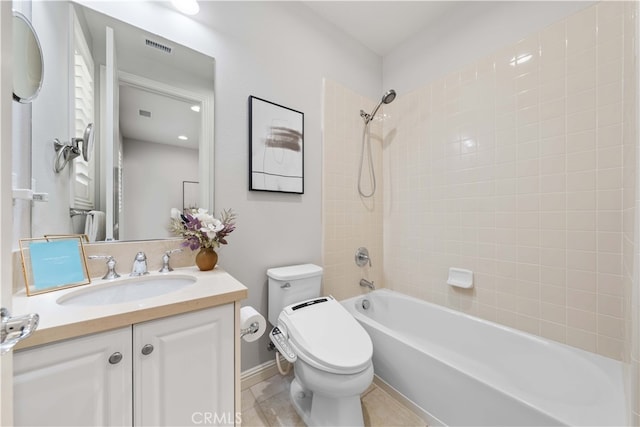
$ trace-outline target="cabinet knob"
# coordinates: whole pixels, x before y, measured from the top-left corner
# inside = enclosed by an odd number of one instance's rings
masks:
[[[141,352],[144,355],[148,355],[152,353],[154,349],[153,345],[149,344],[147,344],[143,346]]]
[[[121,353],[119,352],[115,352],[110,356],[108,360],[110,364],[115,364],[119,363],[122,359],[123,357]]]

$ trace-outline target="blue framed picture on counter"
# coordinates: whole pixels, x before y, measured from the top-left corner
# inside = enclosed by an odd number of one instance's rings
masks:
[[[27,295],[32,295],[90,283],[90,282],[81,235],[48,237],[36,239],[24,239],[20,240],[21,255]]]

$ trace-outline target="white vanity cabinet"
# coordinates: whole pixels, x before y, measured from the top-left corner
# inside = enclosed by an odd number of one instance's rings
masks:
[[[192,425],[197,424],[234,425],[234,308],[233,303],[218,307],[151,321],[135,325],[133,329],[134,352],[133,361],[134,425],[141,426]]]
[[[234,393],[235,370],[234,365],[234,303],[158,319],[111,331],[104,332],[16,352],[14,358],[14,379],[15,425],[96,425],[105,426],[134,425],[189,425],[200,424],[231,425],[235,424]]]
[[[122,426],[131,425],[132,390],[131,383],[131,328],[122,328],[115,330],[81,337],[14,353],[14,425],[19,426],[62,426],[81,425]],[[123,356],[117,364],[118,354]]]

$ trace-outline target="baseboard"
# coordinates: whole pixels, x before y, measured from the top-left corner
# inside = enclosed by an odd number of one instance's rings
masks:
[[[431,427],[436,426],[446,426],[443,422],[426,411],[412,401],[376,375],[374,375],[374,384],[382,389],[403,405],[410,410],[424,421],[426,425]]]
[[[278,373],[278,370],[274,359],[266,362],[242,372],[241,375],[241,390],[244,390],[269,378]]]

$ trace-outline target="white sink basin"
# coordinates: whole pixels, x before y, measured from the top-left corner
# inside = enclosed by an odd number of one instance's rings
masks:
[[[177,291],[195,283],[197,279],[195,277],[186,275],[168,275],[166,276],[146,276],[131,278],[119,279],[109,283],[94,285],[76,290],[58,298],[57,303],[61,305],[90,306],[106,305],[129,302],[158,296]]]

